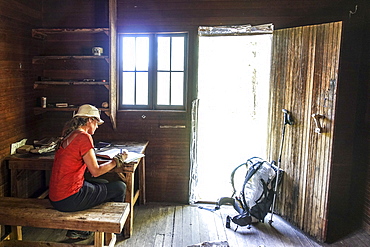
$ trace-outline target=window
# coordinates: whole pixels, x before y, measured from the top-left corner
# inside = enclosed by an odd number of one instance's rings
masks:
[[[187,60],[187,34],[183,33],[159,33],[153,34],[123,34],[119,35],[120,52],[118,57],[119,61],[119,109],[141,109],[164,110],[181,110],[185,109],[186,102]]]

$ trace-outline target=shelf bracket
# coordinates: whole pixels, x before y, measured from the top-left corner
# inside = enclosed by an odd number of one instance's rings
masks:
[[[32,37],[36,39],[44,40],[48,37],[47,36],[46,34],[33,29],[32,32]]]

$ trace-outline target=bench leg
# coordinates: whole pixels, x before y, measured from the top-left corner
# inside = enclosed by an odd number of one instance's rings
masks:
[[[109,247],[114,247],[116,242],[116,235],[113,233],[105,233],[105,244]]]
[[[104,233],[100,232],[95,232],[94,237],[94,247],[103,247],[104,245]]]
[[[114,247],[116,242],[116,235],[113,233],[95,232],[94,237],[94,247],[103,247],[107,246],[110,247]],[[106,240],[105,238],[106,236]],[[106,244],[108,245],[105,245]]]
[[[11,230],[10,239],[13,240],[22,240],[22,226],[11,226]]]

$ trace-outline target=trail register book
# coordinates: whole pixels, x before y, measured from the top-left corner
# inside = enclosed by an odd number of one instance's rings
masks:
[[[112,159],[115,155],[120,153],[125,152],[128,154],[127,158],[125,161],[125,163],[129,163],[138,159],[145,156],[144,154],[133,152],[127,151],[126,149],[122,149],[114,148],[104,151],[100,151],[96,153],[96,156],[101,158]]]

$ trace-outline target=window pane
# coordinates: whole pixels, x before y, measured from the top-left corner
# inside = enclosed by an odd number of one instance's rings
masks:
[[[157,42],[158,40],[157,62],[158,60],[157,69],[160,70],[170,70],[170,37],[158,37]]]
[[[171,70],[174,71],[174,70],[179,71],[183,71],[184,69],[184,37],[173,37],[172,40],[172,57],[171,66],[172,64]]]
[[[122,75],[122,98],[121,100],[122,104],[128,104],[133,105],[135,102],[134,96],[135,94],[135,73],[133,72],[123,72]]]
[[[136,84],[137,88],[136,93],[136,105],[148,105],[148,73],[146,72],[138,72],[136,76],[137,76]]]
[[[136,70],[145,71],[149,70],[148,69],[149,59],[149,38],[147,37],[138,37],[136,40]]]
[[[120,91],[119,100],[121,109],[184,109],[184,105],[186,100],[185,92],[186,66],[186,34],[174,33],[142,33],[138,34],[120,34],[120,41],[119,67],[120,71],[119,84]]]
[[[182,72],[172,72],[171,75],[171,105],[183,105],[183,89],[184,73]]]
[[[170,91],[170,73],[168,72],[158,72],[157,75],[157,104],[160,105],[169,105],[170,103],[169,93]]]
[[[126,71],[134,71],[135,69],[135,37],[123,37],[122,40],[122,69]]]

